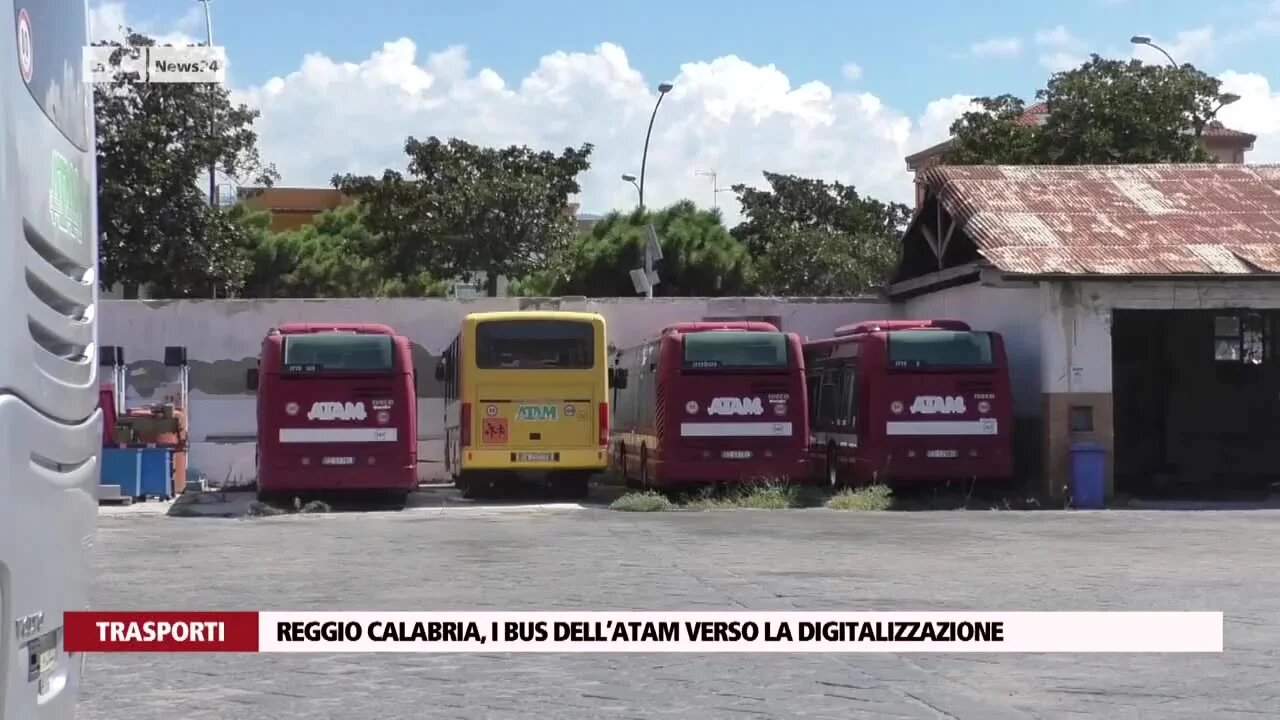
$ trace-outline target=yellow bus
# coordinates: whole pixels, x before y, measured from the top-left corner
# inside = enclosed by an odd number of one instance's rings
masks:
[[[464,497],[477,497],[513,484],[526,475],[538,473],[555,493],[580,498],[587,495],[591,475],[607,469],[609,430],[609,376],[605,320],[600,314],[558,311],[475,312],[466,316],[459,332],[436,367],[436,377],[445,387],[445,466]]]

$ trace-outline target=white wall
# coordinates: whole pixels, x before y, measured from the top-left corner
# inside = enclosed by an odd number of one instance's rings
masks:
[[[1015,414],[1021,416],[1038,416],[1040,412],[1041,392],[1041,290],[1033,285],[998,287],[975,282],[942,290],[907,300],[897,316],[905,319],[951,319],[965,321],[975,329],[999,332],[1003,337],[1009,362]]]
[[[162,367],[164,346],[186,345],[191,366],[191,467],[203,471],[214,483],[253,479],[254,396],[244,389],[244,371],[253,366],[263,337],[268,328],[287,322],[383,322],[406,334],[416,345],[415,358],[420,377],[419,421],[421,457],[434,462],[421,466],[423,480],[441,478],[442,400],[432,374],[437,356],[450,344],[464,315],[469,312],[540,307],[599,312],[607,319],[611,342],[621,346],[641,341],[670,323],[716,317],[780,316],[783,330],[810,337],[823,337],[842,324],[896,316],[886,302],[876,299],[685,298],[576,300],[570,301],[500,298],[457,301],[434,299],[103,301],[101,310],[100,343],[123,346],[130,375],[127,403],[132,406],[163,401],[172,391],[176,374]]]

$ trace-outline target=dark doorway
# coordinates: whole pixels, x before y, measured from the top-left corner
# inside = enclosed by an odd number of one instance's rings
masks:
[[[1272,483],[1280,480],[1280,358],[1275,357],[1274,336],[1280,329],[1280,312],[1241,310],[1181,311],[1115,310],[1112,325],[1113,384],[1116,492],[1137,496],[1179,496],[1201,498],[1232,498],[1268,492]]]

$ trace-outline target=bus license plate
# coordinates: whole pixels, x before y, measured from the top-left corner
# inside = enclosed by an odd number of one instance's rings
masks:
[[[955,458],[959,455],[956,450],[929,450],[927,453],[927,457],[932,458]]]
[[[743,450],[730,450],[726,451],[722,451],[721,456],[724,459],[750,459],[752,455],[751,451]]]
[[[516,457],[518,462],[552,462],[555,456],[551,453],[517,453]]]
[[[354,457],[322,457],[322,465],[338,466],[353,465],[354,463]]]

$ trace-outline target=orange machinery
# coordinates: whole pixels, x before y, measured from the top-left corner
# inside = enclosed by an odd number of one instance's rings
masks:
[[[127,372],[122,349],[117,346],[102,346],[101,365],[112,368],[113,384],[100,386],[101,404],[104,410],[104,447],[132,448],[169,448],[172,452],[173,494],[182,494],[186,483],[187,455],[189,448],[189,370],[185,346],[170,346],[165,348],[165,368],[178,368],[180,375],[180,391],[178,397],[166,397],[164,402],[129,408],[125,406]]]

